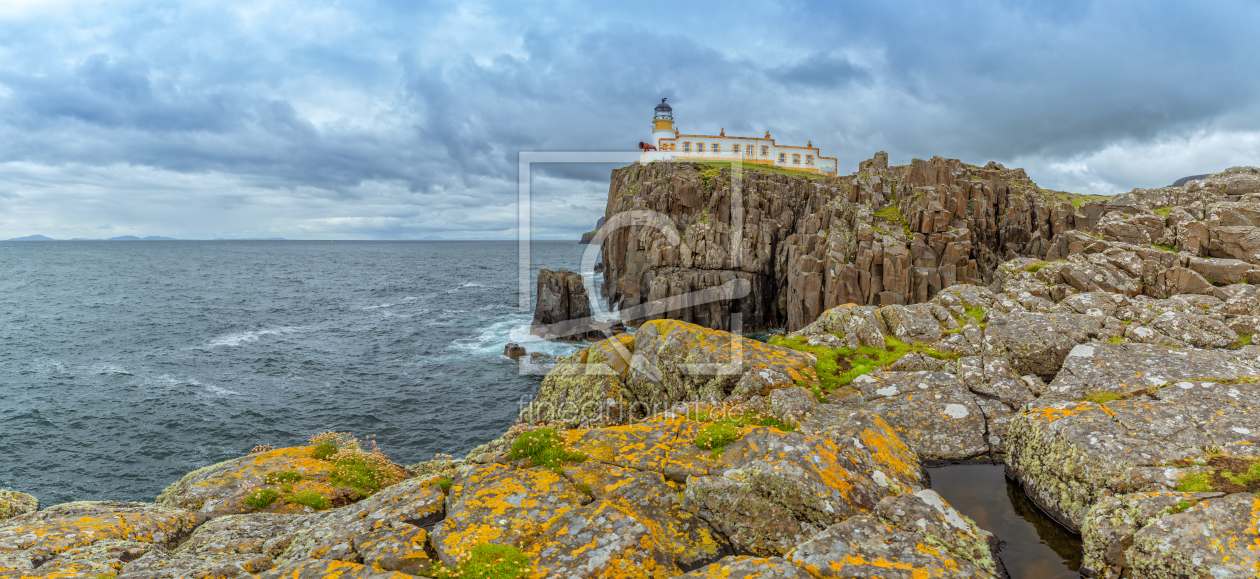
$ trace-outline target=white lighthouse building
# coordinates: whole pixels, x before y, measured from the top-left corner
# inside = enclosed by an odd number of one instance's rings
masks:
[[[671,108],[664,98],[655,108],[652,132],[652,142],[639,144],[642,150],[641,162],[660,161],[739,161],[750,164],[768,165],[790,169],[830,175],[837,175],[837,158],[820,156],[818,148],[812,146],[812,140],[804,146],[778,145],[767,131],[764,138],[726,136],[723,128],[718,135],[681,134],[675,126]]]

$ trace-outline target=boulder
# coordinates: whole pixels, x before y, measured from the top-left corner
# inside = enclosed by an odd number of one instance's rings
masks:
[[[1008,359],[1014,372],[1020,375],[1035,374],[1047,379],[1053,377],[1059,370],[1068,354],[1075,346],[1089,341],[1103,331],[1103,321],[1100,317],[1078,314],[1042,314],[1015,312],[1008,314],[991,313],[985,329],[985,347],[984,354],[986,358],[999,357]]]
[[[0,521],[0,572],[10,571],[21,572],[50,565],[49,569],[62,569],[72,576],[77,572],[117,573],[125,562],[138,557],[150,549],[158,548],[171,549],[189,537],[195,529],[208,519],[207,515],[183,509],[140,503],[104,502],[78,502],[51,506],[41,511],[28,513]],[[56,562],[63,554],[67,558],[61,562]]]
[[[1079,529],[1089,508],[1107,495],[1159,490],[1174,490],[1197,461],[1206,461],[1210,452],[1249,456],[1260,454],[1260,430],[1253,427],[1260,422],[1260,382],[1235,383],[1203,381],[1181,381],[1151,391],[1146,395],[1103,402],[1043,399],[1032,402],[1010,421],[1006,473],[1020,482],[1029,496],[1045,511],[1073,531]]]
[[[373,566],[334,560],[307,560],[286,564],[258,575],[259,579],[327,579],[331,578],[342,579],[412,579],[412,575],[391,571],[382,571]]]
[[[331,478],[336,467],[333,462],[311,458],[312,446],[283,448],[251,454],[195,470],[168,487],[156,499],[156,503],[202,512],[214,516],[255,512],[244,501],[254,492],[268,486],[266,475],[284,472],[298,472],[303,478],[294,483],[294,492],[311,491],[316,492],[332,501],[345,501],[350,491],[332,483]],[[313,512],[308,508],[278,500],[265,510],[269,512]]]
[[[750,556],[730,556],[720,561],[680,576],[680,579],[813,579],[812,574],[780,557],[763,558]]]
[[[852,304],[845,304],[827,310],[807,326],[793,333],[793,335],[815,336],[834,335],[844,340],[845,346],[854,349],[864,346],[885,349],[885,336],[889,331],[882,317],[880,308],[872,306],[859,306]]]
[[[28,494],[15,491],[4,490],[0,489],[0,520],[6,519],[32,512],[38,511],[40,503],[38,499]]]
[[[1089,576],[1115,579],[1133,573],[1128,568],[1128,552],[1133,543],[1135,533],[1144,528],[1156,519],[1169,514],[1180,505],[1187,506],[1207,499],[1221,497],[1223,493],[1202,493],[1159,491],[1150,491],[1104,497],[1087,512],[1081,530],[1083,549],[1082,571]]]
[[[816,578],[883,577],[990,578],[995,576],[967,560],[954,557],[944,545],[931,542],[922,534],[901,529],[884,522],[873,516],[864,515],[854,517],[833,526],[797,547],[788,558],[790,562],[805,569]]]
[[[590,308],[590,299],[581,275],[571,271],[541,269],[538,275],[534,317],[531,326],[531,333],[551,341],[572,342],[602,339],[616,333],[614,329],[597,327]],[[601,329],[608,329],[607,334]]]
[[[234,576],[241,573],[257,574],[276,567],[276,562],[293,541],[293,523],[303,517],[286,514],[254,513],[241,515],[226,515],[213,519],[197,528],[191,538],[173,550],[150,549],[121,568],[122,574],[130,579],[169,579],[200,576]]]
[[[1171,383],[1189,381],[1231,382],[1250,378],[1260,374],[1260,359],[1241,351],[1219,350],[1179,349],[1147,344],[1091,342],[1074,347],[1064,361],[1062,370],[1045,389],[1044,397],[1048,399],[1079,400],[1090,394],[1106,392],[1123,395],[1130,395],[1151,388],[1159,388]]]
[[[518,344],[514,343],[508,343],[504,348],[503,355],[513,360],[515,360],[524,357],[527,353],[526,349]]]
[[[500,463],[468,466],[457,474],[451,487],[445,519],[434,526],[430,536],[432,545],[441,561],[449,566],[455,564],[461,555],[482,544],[501,544],[523,547],[544,532],[552,520],[574,508],[592,502],[591,498],[578,490],[567,479],[543,467],[517,469]]]
[[[729,539],[736,550],[766,556],[781,556],[797,544],[835,523],[873,509],[880,499],[893,492],[908,492],[891,476],[872,476],[848,458],[846,450],[827,438],[784,432],[764,427],[746,427],[740,440],[727,445],[721,458],[731,466],[709,476],[688,477],[684,504],[703,518]]]
[[[597,500],[589,504],[571,509],[555,518],[547,528],[533,541],[525,553],[530,556],[534,572],[546,577],[609,577],[640,578],[669,577],[679,575],[681,571],[662,547],[650,529],[629,513],[607,501]]]
[[[636,470],[610,465],[593,460],[565,467],[566,477],[590,490],[592,497],[602,504],[612,505],[648,529],[650,538],[669,559],[680,568],[693,569],[717,560],[730,553],[730,547],[722,536],[717,533],[700,517],[684,509],[678,496],[679,485],[668,480],[660,472],[648,470]]]
[[[1179,343],[1193,346],[1197,348],[1221,348],[1231,345],[1238,339],[1238,334],[1222,322],[1203,315],[1178,312],[1167,312],[1148,322],[1147,327],[1156,330]]]
[[[884,372],[880,371],[860,376],[851,384],[861,392],[868,406],[890,424],[898,436],[922,458],[937,461],[961,461],[985,455],[990,451],[984,414],[972,394],[955,375],[944,372]]]
[[[1260,499],[1250,493],[1239,493],[1224,497],[1203,500],[1180,513],[1159,517],[1133,535],[1133,546],[1124,552],[1132,576],[1158,579],[1178,577],[1255,577],[1260,571]]]
[[[635,357],[624,382],[637,401],[652,410],[649,415],[666,409],[677,403],[704,400],[720,400],[733,396],[746,397],[769,394],[773,389],[817,381],[814,366],[816,359],[810,354],[776,346],[724,332],[673,320],[658,320],[643,324],[634,336]]]

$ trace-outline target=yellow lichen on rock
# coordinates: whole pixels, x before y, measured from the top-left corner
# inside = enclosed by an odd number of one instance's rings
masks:
[[[178,509],[138,503],[100,502],[81,502],[56,505],[45,510],[20,516],[0,523],[0,571],[36,568],[64,553],[110,541],[116,546],[126,543],[126,548],[135,548],[137,544],[152,544],[171,549],[190,535],[195,528],[206,520],[205,515]],[[66,567],[76,569],[93,566],[95,550],[80,550],[76,556],[67,558]]]
[[[593,498],[609,503],[632,517],[647,528],[651,536],[672,559],[684,566],[690,567],[719,558],[727,542],[719,536],[699,517],[683,508],[679,497],[683,485],[665,479],[661,473],[628,469],[590,461],[566,467],[566,474],[580,489],[589,490]]]
[[[250,494],[265,487],[272,488],[283,495],[306,492],[316,493],[334,502],[349,494],[349,490],[332,483],[337,466],[334,462],[311,458],[312,447],[289,447],[251,454],[191,472],[157,498],[159,503],[218,515],[254,512],[245,502]],[[297,472],[302,478],[291,484],[292,488],[282,490],[280,485],[267,485],[266,476],[284,472]],[[268,512],[291,513],[311,512],[303,506],[279,500],[264,510]]]
[[[552,519],[579,505],[590,502],[591,498],[578,490],[566,479],[546,468],[517,469],[497,463],[475,466],[457,475],[450,490],[446,519],[436,525],[431,532],[431,541],[443,564],[456,565],[477,546],[491,543],[521,547],[545,530]]]
[[[330,560],[308,560],[284,565],[260,575],[259,579],[408,579],[414,576],[394,571],[384,571],[370,566],[347,562]]]

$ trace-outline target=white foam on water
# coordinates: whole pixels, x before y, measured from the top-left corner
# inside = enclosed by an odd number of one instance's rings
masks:
[[[232,347],[254,342],[258,340],[263,336],[287,334],[299,331],[299,328],[283,327],[281,328],[260,330],[227,335],[211,340],[206,347],[210,348],[223,346]]]

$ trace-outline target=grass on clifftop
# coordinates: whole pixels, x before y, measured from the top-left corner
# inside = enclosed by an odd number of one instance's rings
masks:
[[[377,446],[372,438],[368,437],[366,443],[362,443],[348,432],[340,433],[329,431],[311,436],[310,441],[312,445],[311,458],[333,462],[337,466],[329,480],[334,484],[354,488],[355,494],[354,499],[363,498],[405,478],[406,474],[401,468],[393,464]]]
[[[815,179],[822,179],[836,177],[833,175],[828,175],[784,168],[771,165],[766,165],[750,163],[743,163],[742,166],[745,172],[750,171],[759,171],[767,173],[774,173],[796,177],[805,177]],[[696,161],[696,165],[709,166],[719,169],[724,168],[730,169],[733,163],[729,161]],[[715,171],[712,175],[717,175]]]
[[[747,426],[771,427],[786,432],[794,432],[798,427],[773,415],[764,398],[757,398],[751,401],[737,400],[733,402],[724,402],[687,412],[686,417],[689,420],[708,423],[701,427],[694,440],[695,446],[704,450],[711,450],[711,457],[716,458],[722,454],[727,445],[742,438],[743,428]]]
[[[529,458],[533,465],[545,467],[558,472],[563,462],[581,462],[586,460],[586,455],[570,451],[565,448],[564,442],[557,431],[549,426],[524,432],[514,441],[509,453],[509,459],[514,461]]]
[[[917,352],[938,359],[957,359],[960,355],[941,352],[920,344],[908,344],[892,336],[885,336],[885,350],[865,346],[855,350],[847,348],[832,349],[827,347],[810,345],[804,336],[787,336],[780,335],[770,338],[770,344],[784,347],[813,354],[817,359],[815,366],[821,388],[825,393],[850,384],[858,377],[874,371],[878,368],[892,364],[905,355]]]

